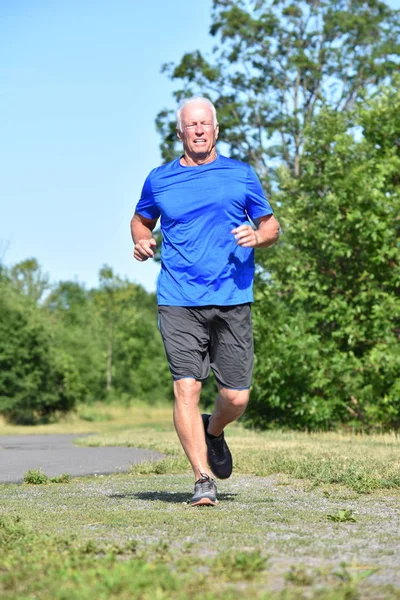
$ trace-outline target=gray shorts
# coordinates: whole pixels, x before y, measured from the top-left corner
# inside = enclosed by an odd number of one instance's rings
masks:
[[[250,303],[232,306],[215,306],[193,307],[159,306],[159,326],[172,376],[175,380],[188,377],[201,381],[207,378],[211,367],[219,384],[227,389],[246,389],[250,388],[253,365],[253,340]]]

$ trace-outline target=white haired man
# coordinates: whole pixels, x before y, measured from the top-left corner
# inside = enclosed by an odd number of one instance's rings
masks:
[[[224,480],[232,473],[232,457],[224,437],[224,428],[242,415],[248,403],[253,363],[253,341],[251,319],[252,290],[254,273],[254,248],[270,247],[278,238],[279,227],[256,174],[249,165],[220,155],[215,148],[219,130],[215,108],[207,98],[193,97],[182,102],[177,111],[177,135],[183,146],[183,156],[151,171],[146,180],[131,223],[131,231],[134,244],[134,256],[139,262],[153,257],[156,244],[152,232],[160,216],[162,233],[161,266],[157,287],[160,330],[174,383],[174,423],[178,436],[194,472],[195,488],[191,506],[217,504],[217,488],[213,475]],[[212,368],[219,386],[213,414],[200,416],[199,403],[202,383]]]

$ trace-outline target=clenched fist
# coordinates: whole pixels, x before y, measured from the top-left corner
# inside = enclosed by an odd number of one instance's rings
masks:
[[[249,225],[241,225],[230,232],[235,236],[236,241],[239,246],[253,248],[258,245],[259,241],[258,234],[257,230],[255,230]]]
[[[133,255],[135,259],[141,262],[145,261],[149,258],[154,258],[154,252],[152,248],[156,246],[156,241],[153,237],[148,239],[144,239],[140,240],[135,244],[134,248]]]

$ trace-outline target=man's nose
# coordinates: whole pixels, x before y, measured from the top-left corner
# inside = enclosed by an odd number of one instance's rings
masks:
[[[195,129],[195,134],[198,135],[202,135],[204,132],[204,128],[202,124],[201,123],[197,123]]]

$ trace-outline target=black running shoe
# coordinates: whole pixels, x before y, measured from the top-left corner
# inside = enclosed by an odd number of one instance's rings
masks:
[[[202,414],[202,416],[205,432],[205,438],[207,446],[207,456],[209,465],[214,475],[220,479],[224,479],[229,478],[232,472],[233,465],[232,462],[232,456],[228,446],[224,438],[224,433],[217,437],[211,436],[207,431],[209,419],[211,415],[206,414]]]
[[[194,494],[190,502],[191,506],[214,506],[218,503],[217,496],[217,489],[216,482],[207,475],[202,473],[200,479],[195,482]]]

